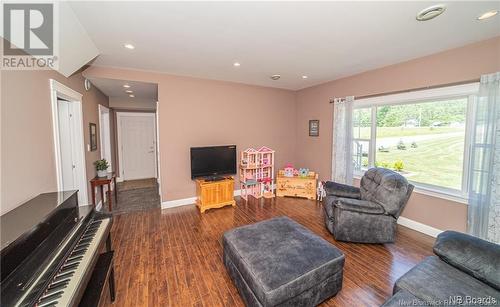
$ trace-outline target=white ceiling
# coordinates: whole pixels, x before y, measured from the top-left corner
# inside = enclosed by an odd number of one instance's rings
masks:
[[[92,84],[102,91],[103,93],[109,97],[125,98],[131,101],[138,99],[144,100],[147,99],[151,100],[153,102],[157,102],[158,92],[158,88],[157,84],[131,81],[110,79],[98,78],[89,78]],[[129,97],[130,94],[125,92],[127,90],[132,90],[135,97],[133,98]],[[131,86],[129,88],[125,88],[122,86],[126,84]]]
[[[418,11],[437,3],[420,1],[404,2],[188,2],[88,2],[71,2],[72,8],[101,53],[93,65],[139,69],[297,90],[341,77],[400,62],[490,38],[500,35],[500,15],[484,21],[477,21],[476,17],[486,11],[500,7],[500,1],[440,2],[446,4],[447,9],[444,14],[431,21],[419,22],[414,19]],[[132,43],[136,47],[133,51],[123,48],[123,43]],[[269,79],[271,74],[281,74],[282,78],[276,82]],[[232,67],[235,61],[241,62],[241,67]],[[308,75],[309,79],[303,80],[301,75]]]

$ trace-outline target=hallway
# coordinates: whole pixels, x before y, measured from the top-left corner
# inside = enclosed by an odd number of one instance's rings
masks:
[[[145,179],[125,181],[117,183],[118,193],[118,201],[112,198],[112,209],[111,213],[115,215],[120,214],[128,213],[136,211],[142,211],[151,209],[160,208],[160,197],[158,193],[158,184],[155,178]],[[103,212],[109,212],[108,205],[106,202],[102,209]]]

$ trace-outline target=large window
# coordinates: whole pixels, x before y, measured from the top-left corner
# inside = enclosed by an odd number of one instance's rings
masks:
[[[467,190],[467,169],[469,130],[467,124],[469,115],[469,106],[474,100],[474,93],[476,86],[467,85],[436,90],[431,90],[394,95],[373,99],[359,100],[355,107],[353,115],[353,161],[355,171],[359,174],[370,167],[377,166],[392,169],[403,175],[418,187],[464,196]]]

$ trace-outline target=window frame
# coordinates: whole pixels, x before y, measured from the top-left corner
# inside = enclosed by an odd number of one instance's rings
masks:
[[[353,142],[357,141],[360,142],[368,142],[368,165],[371,165],[374,160],[374,156],[372,156],[372,150],[371,152],[372,142],[374,138],[373,133],[373,107],[364,107],[360,108],[354,107],[353,112],[357,109],[370,109],[370,137],[369,139],[358,137],[354,137],[354,134],[353,137]],[[354,176],[356,176],[358,172],[359,173],[353,166]]]
[[[464,151],[462,170],[463,170],[461,189],[459,190],[436,185],[412,181],[408,179],[415,186],[415,190],[423,194],[434,196],[466,204],[468,199],[469,175],[470,171],[469,168],[471,145],[471,141],[473,130],[473,126],[474,110],[473,106],[475,103],[479,88],[479,82],[450,86],[425,90],[411,91],[403,93],[385,95],[362,99],[355,100],[353,110],[371,108],[371,130],[369,143],[368,168],[374,167],[376,155],[377,111],[378,107],[421,103],[434,100],[445,100],[462,97],[467,97],[466,122],[465,128]],[[354,170],[354,178],[360,179],[364,174],[365,170]]]

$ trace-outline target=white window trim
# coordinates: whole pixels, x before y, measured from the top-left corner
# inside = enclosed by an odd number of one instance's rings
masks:
[[[424,100],[437,100],[445,98],[466,96],[478,94],[479,88],[479,81],[474,83],[446,87],[440,88],[436,88],[425,90],[414,91],[403,93],[367,98],[354,101],[354,108],[364,108],[382,105],[396,105],[406,104],[423,101]]]
[[[438,88],[375,97],[357,100],[354,103],[354,109],[367,108],[371,108],[371,136],[369,150],[369,167],[374,164],[376,152],[376,107],[384,105],[398,105],[422,102],[426,100],[430,100],[449,99],[455,97],[461,97],[468,96],[464,150],[462,185],[462,190],[455,190],[444,187],[417,182],[410,181],[415,187],[415,192],[464,204],[468,204],[468,195],[467,195],[469,175],[470,141],[471,137],[473,112],[472,104],[474,103],[474,95],[477,95],[479,88],[479,82],[468,84]],[[364,171],[354,170],[354,178],[359,179],[363,176]]]

